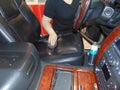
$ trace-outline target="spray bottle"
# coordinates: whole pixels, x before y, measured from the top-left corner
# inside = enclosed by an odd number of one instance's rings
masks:
[[[89,66],[90,65],[94,65],[94,61],[98,51],[98,46],[95,41],[91,46],[90,51],[88,53],[89,60],[88,61]]]

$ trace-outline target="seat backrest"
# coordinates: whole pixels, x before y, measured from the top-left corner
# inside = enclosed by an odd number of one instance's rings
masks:
[[[17,38],[14,37],[14,35],[9,27],[5,22],[5,21],[0,14],[0,43],[6,43],[11,42],[15,42]]]
[[[38,40],[39,39],[40,31],[40,24],[36,17],[35,16],[29,8],[24,0],[0,0],[0,12],[1,16],[0,23],[2,23],[2,25],[0,27],[1,30],[6,31],[10,36],[9,40],[4,36],[8,36],[6,35],[0,34],[2,38],[7,39],[4,41],[12,42],[20,40],[21,41],[26,41],[33,42]],[[11,31],[12,34],[8,33],[9,32]],[[3,22],[5,23],[3,25],[2,21]],[[4,27],[4,30],[3,29]]]

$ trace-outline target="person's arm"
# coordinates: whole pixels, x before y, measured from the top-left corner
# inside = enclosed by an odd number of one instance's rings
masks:
[[[43,15],[42,22],[42,24],[44,28],[47,32],[49,34],[48,43],[53,46],[56,44],[57,39],[57,35],[52,27],[51,23],[50,23],[52,19],[53,18],[46,17],[48,16]]]

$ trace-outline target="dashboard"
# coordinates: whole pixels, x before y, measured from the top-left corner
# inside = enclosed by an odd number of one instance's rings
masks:
[[[114,6],[117,4],[117,5],[120,4],[120,0],[102,0],[105,4],[109,5]]]
[[[120,20],[119,22],[120,16],[120,9],[117,7],[120,7],[120,0],[80,0],[80,3],[78,11],[76,14],[76,17],[74,21],[74,25],[73,27],[74,29],[78,29],[82,27],[81,26],[86,24],[88,22],[96,22],[100,24],[101,25],[103,25],[111,28],[112,29],[120,24]]]
[[[103,55],[100,61],[96,67],[95,70],[96,74],[98,78],[98,81],[100,86],[100,90],[116,90],[120,89],[120,37],[117,37],[114,41],[108,48]]]
[[[116,0],[102,0],[104,3],[108,4],[115,1]]]

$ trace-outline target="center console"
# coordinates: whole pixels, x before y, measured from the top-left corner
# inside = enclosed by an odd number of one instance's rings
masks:
[[[44,71],[43,69],[43,74],[41,78],[41,80],[39,84],[38,90],[89,90],[119,90],[120,88],[120,51],[120,27],[117,27],[106,39],[100,48],[95,60],[95,66],[93,70],[90,69],[90,67],[71,67],[55,65],[49,65],[45,66]]]

